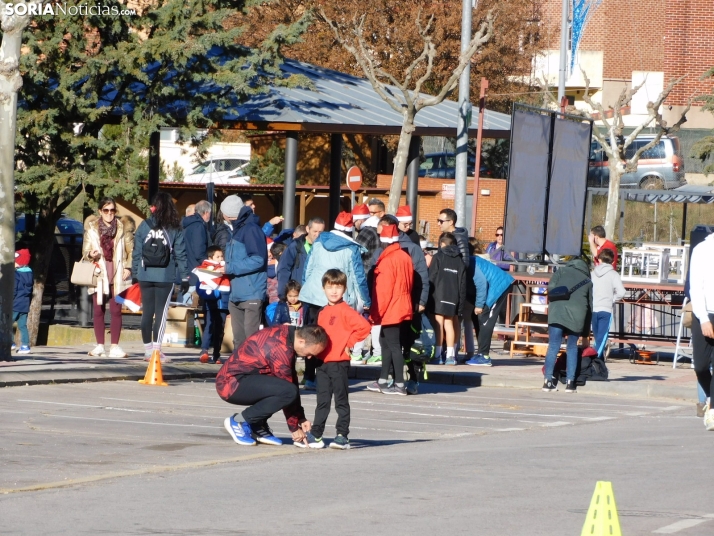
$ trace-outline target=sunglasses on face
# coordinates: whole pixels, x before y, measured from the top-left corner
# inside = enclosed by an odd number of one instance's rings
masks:
[[[105,214],[112,214],[116,213],[116,209],[114,208],[108,209],[104,208],[106,209],[102,209],[101,212]]]
[[[452,220],[447,220],[437,219],[437,223],[442,224],[447,223],[445,222],[449,222]]]
[[[496,237],[500,237],[498,236],[502,237],[503,235],[503,233],[496,233]]]

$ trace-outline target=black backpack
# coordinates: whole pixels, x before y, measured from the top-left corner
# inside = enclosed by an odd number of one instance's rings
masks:
[[[142,263],[144,268],[164,268],[168,266],[171,255],[171,239],[168,232],[164,229],[153,225],[147,221],[150,229],[142,246]]]

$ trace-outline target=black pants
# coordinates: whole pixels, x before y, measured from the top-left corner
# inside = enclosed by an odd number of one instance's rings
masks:
[[[142,340],[144,344],[154,343],[161,343],[163,338],[166,322],[166,316],[168,311],[170,299],[173,288],[173,283],[166,283],[144,282],[139,282],[141,292],[142,310],[141,326]]]
[[[400,343],[402,347],[402,354],[407,367],[407,371],[409,380],[418,382],[418,375],[416,367],[414,363],[411,359],[411,349],[418,336],[421,329],[421,313],[415,312],[412,321],[400,324]],[[393,365],[389,372],[394,377]]]
[[[312,425],[312,434],[319,439],[323,435],[326,421],[330,411],[331,402],[334,394],[335,407],[338,417],[336,425],[337,434],[347,437],[349,433],[350,411],[348,396],[348,381],[349,361],[322,363],[316,370],[316,379],[317,383],[316,392],[317,403],[314,421]],[[313,358],[307,361],[314,361]]]
[[[486,356],[490,356],[491,342],[494,329],[500,314],[506,304],[509,292],[507,289],[497,300],[491,308],[485,307],[478,317],[478,323],[473,325],[477,326],[478,348],[478,353]]]
[[[304,326],[317,324],[317,318],[321,307],[303,302],[304,314],[303,324]],[[314,359],[306,359],[305,361],[304,380],[316,381],[316,372],[317,360],[313,358]]]
[[[702,333],[700,320],[694,315],[692,315],[692,324],[691,328],[693,351],[693,362],[696,375],[699,383],[708,398],[714,391],[714,378],[709,368],[714,364],[714,339],[704,337]],[[714,325],[714,315],[709,313],[709,319]]]
[[[219,358],[224,335],[224,328],[228,313],[228,311],[219,308],[219,300],[214,300],[204,299],[204,317],[205,321],[202,342],[202,351],[207,353],[211,346],[213,347],[213,355],[214,359]]]
[[[227,399],[229,403],[248,406],[242,413],[243,420],[252,425],[264,425],[269,418],[279,411],[299,402],[299,391],[297,386],[291,382],[272,376],[261,374],[251,374],[238,378],[239,383],[235,392]]]
[[[409,321],[405,321],[395,325],[383,325],[380,334],[380,342],[382,349],[382,367],[380,377],[380,381],[386,381],[392,367],[394,372],[394,380],[396,384],[404,384],[404,359],[401,344],[401,337],[409,325]]]

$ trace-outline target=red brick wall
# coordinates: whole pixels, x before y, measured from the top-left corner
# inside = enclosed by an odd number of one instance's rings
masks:
[[[496,228],[503,224],[505,218],[506,180],[500,179],[488,179],[480,178],[479,183],[479,192],[477,208],[476,237],[483,240],[493,240]],[[437,240],[440,233],[438,225],[436,221],[441,210],[445,208],[454,208],[455,201],[451,199],[444,199],[442,195],[442,184],[454,184],[454,179],[439,179],[419,178],[418,208],[418,220],[429,222],[429,230],[428,239],[433,242]],[[391,175],[377,175],[377,188],[389,188],[391,181]],[[467,179],[467,192],[473,193],[473,179]],[[378,195],[374,196],[381,199],[386,203],[389,195]],[[491,195],[485,196],[480,194],[484,190],[489,190]],[[405,195],[401,196],[400,205],[405,203]],[[406,191],[406,178],[403,184],[403,195]],[[462,225],[462,221],[457,223],[458,227]],[[470,227],[470,221],[465,224]]]

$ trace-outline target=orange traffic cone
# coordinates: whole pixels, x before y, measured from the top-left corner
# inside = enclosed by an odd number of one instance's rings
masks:
[[[147,385],[152,385],[169,386],[163,379],[161,364],[161,353],[159,349],[155,349],[152,353],[144,380],[138,380],[138,382]]]

